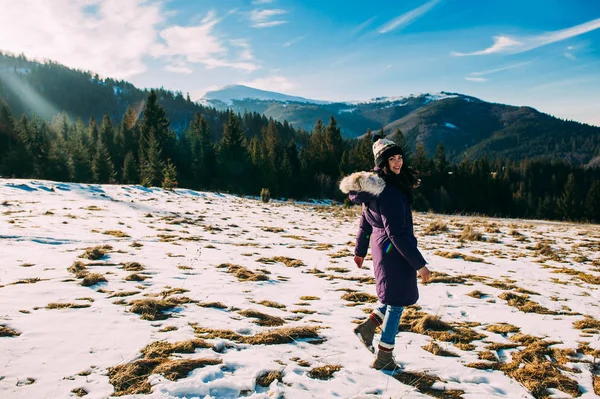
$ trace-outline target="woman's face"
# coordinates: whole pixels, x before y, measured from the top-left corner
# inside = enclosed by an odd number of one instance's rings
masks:
[[[403,164],[403,156],[400,154],[392,156],[388,160],[388,164],[391,172],[395,173],[396,174],[400,174],[401,169]]]

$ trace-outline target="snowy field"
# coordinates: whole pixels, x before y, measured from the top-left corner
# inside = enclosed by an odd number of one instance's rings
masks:
[[[374,355],[361,345],[352,330],[375,307],[372,264],[367,257],[366,269],[358,270],[351,261],[359,209],[278,201],[265,204],[255,199],[180,189],[171,192],[134,186],[65,184],[56,182],[0,179],[0,398],[106,398],[114,394],[129,398],[485,398],[594,398],[600,394],[600,294],[600,226],[594,225],[415,214],[416,236],[434,274],[433,282],[421,286],[419,305],[405,309],[394,355],[404,368],[393,376],[370,368]]]

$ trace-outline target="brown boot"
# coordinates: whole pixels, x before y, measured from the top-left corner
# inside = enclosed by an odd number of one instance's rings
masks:
[[[372,344],[375,332],[375,330],[378,325],[376,321],[372,317],[368,317],[366,321],[357,326],[354,330],[354,332],[365,346],[372,352],[374,353],[374,349]]]
[[[402,367],[396,363],[393,354],[393,348],[389,349],[390,348],[385,348],[380,345],[378,348],[377,356],[371,367],[378,370],[390,371],[392,372],[400,370]]]

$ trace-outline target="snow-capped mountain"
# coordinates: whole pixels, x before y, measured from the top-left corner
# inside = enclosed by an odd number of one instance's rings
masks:
[[[198,101],[204,105],[214,105],[218,106],[222,104],[229,106],[233,105],[235,101],[252,100],[286,102],[294,102],[318,104],[325,104],[329,102],[325,101],[314,100],[296,96],[292,96],[280,93],[258,89],[242,85],[229,85],[220,89],[212,91],[208,91],[203,98]]]

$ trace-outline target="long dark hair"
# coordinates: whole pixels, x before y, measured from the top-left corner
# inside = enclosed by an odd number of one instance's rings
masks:
[[[419,172],[414,170],[406,164],[404,163],[399,174],[395,174],[389,170],[389,162],[387,160],[382,168],[377,167],[373,170],[388,184],[392,184],[398,188],[407,196],[410,205],[412,205],[414,198],[414,190],[420,186],[421,182],[419,178]]]

